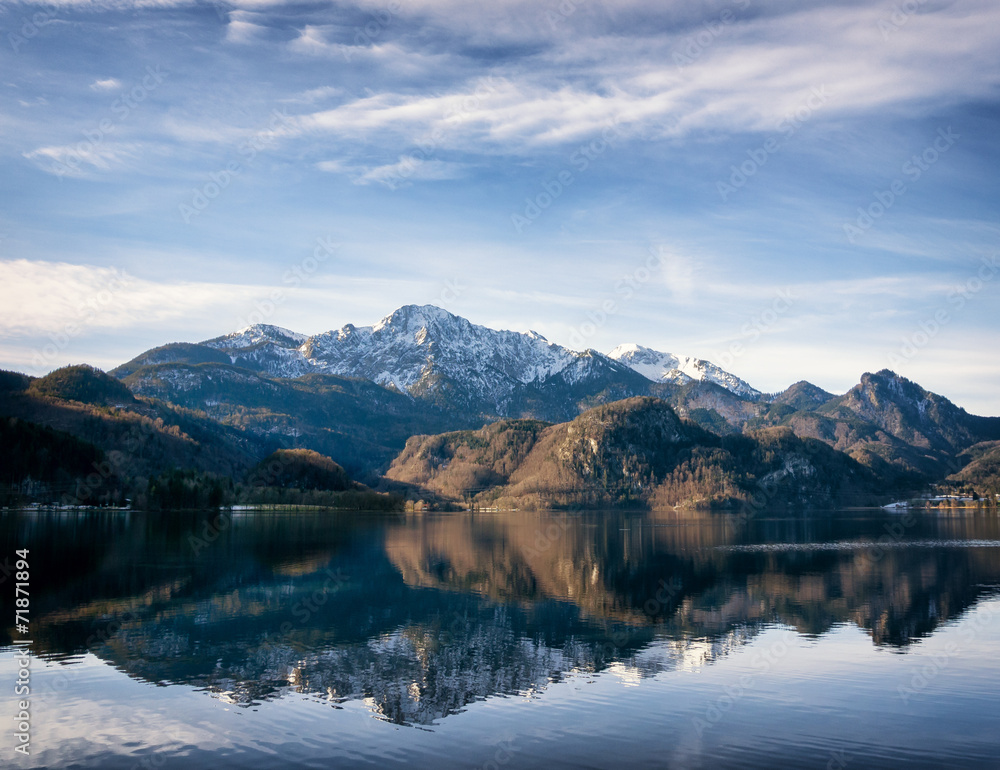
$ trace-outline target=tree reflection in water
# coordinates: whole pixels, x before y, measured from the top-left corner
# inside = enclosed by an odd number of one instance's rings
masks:
[[[821,635],[839,624],[853,623],[867,631],[875,644],[900,651],[996,591],[1000,580],[1000,529],[995,515],[919,516],[906,520],[876,512],[767,516],[741,523],[720,514],[609,513],[565,514],[427,515],[239,514],[211,545],[196,554],[190,537],[202,531],[210,514],[163,517],[134,514],[7,515],[2,521],[5,542],[31,548],[34,563],[45,564],[33,585],[33,631],[36,654],[63,659],[87,650],[134,677],[156,683],[187,683],[244,707],[294,690],[336,703],[363,699],[378,717],[400,724],[432,724],[476,700],[500,694],[532,695],[572,672],[610,671],[636,680],[670,670],[708,665],[777,623],[803,635]]]

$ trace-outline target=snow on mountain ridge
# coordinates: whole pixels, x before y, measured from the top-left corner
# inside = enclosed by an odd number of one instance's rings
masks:
[[[431,385],[434,378],[440,376],[469,384],[484,397],[498,404],[505,399],[513,386],[547,378],[569,366],[574,359],[574,354],[540,337],[482,327],[437,307],[409,305],[399,309],[370,327],[352,327],[313,336],[302,348],[304,355],[318,370],[382,380],[410,390],[422,384]]]
[[[695,379],[712,381],[741,395],[755,396],[758,392],[737,377],[702,359],[678,357],[633,344],[620,346],[607,355],[592,350],[575,352],[551,342],[536,332],[497,330],[475,324],[434,305],[405,305],[368,327],[349,325],[308,337],[277,326],[258,324],[203,343],[228,354],[235,365],[248,365],[277,377],[295,377],[314,372],[368,379],[412,395],[447,388],[475,401],[488,401],[502,415],[514,391],[533,382],[542,385],[555,378],[571,386],[593,377],[608,377],[629,368],[653,382],[685,382]]]
[[[219,349],[233,349],[250,347],[264,343],[291,342],[296,343],[290,347],[300,346],[308,339],[307,335],[269,324],[254,324],[244,328],[202,343],[207,346]]]
[[[612,359],[622,362],[643,376],[655,382],[667,382],[679,384],[693,380],[713,382],[739,395],[751,397],[758,397],[761,393],[741,379],[708,361],[688,356],[684,357],[662,352],[634,343],[625,343],[614,348],[608,355]]]

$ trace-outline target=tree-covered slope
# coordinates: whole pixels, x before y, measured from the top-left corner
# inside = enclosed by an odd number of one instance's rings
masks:
[[[413,438],[386,474],[391,479],[425,487],[436,493],[481,504],[505,507],[618,506],[727,506],[753,504],[833,505],[875,503],[891,493],[874,472],[818,440],[798,438],[790,429],[770,428],[744,435],[719,436],[681,417],[663,400],[642,396],[591,409],[569,422],[548,426],[523,420],[498,423],[479,430]]]

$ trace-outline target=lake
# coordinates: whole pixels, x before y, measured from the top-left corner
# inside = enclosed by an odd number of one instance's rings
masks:
[[[753,515],[618,512],[457,514],[26,512],[0,513],[0,560],[30,549],[30,634],[14,631],[14,578],[3,574],[0,691],[7,723],[0,739],[4,766],[67,768],[393,767],[464,768],[875,768],[998,767],[1000,754],[1000,520],[995,513],[893,513],[866,511]],[[30,757],[14,753],[17,663],[11,641],[30,638]]]

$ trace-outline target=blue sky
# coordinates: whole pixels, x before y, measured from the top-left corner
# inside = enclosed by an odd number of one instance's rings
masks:
[[[997,302],[1000,291],[1000,91],[1000,6],[992,0],[908,0],[904,2],[674,2],[377,0],[354,2],[60,0],[0,5],[0,366],[37,374],[81,360],[109,368],[159,343],[207,339],[259,319],[306,333],[374,322],[404,303],[432,303],[491,327],[538,331],[561,345],[609,350],[623,341],[713,360],[764,391],[776,391],[801,378],[841,393],[865,372],[890,367],[977,413],[1000,414]]]

